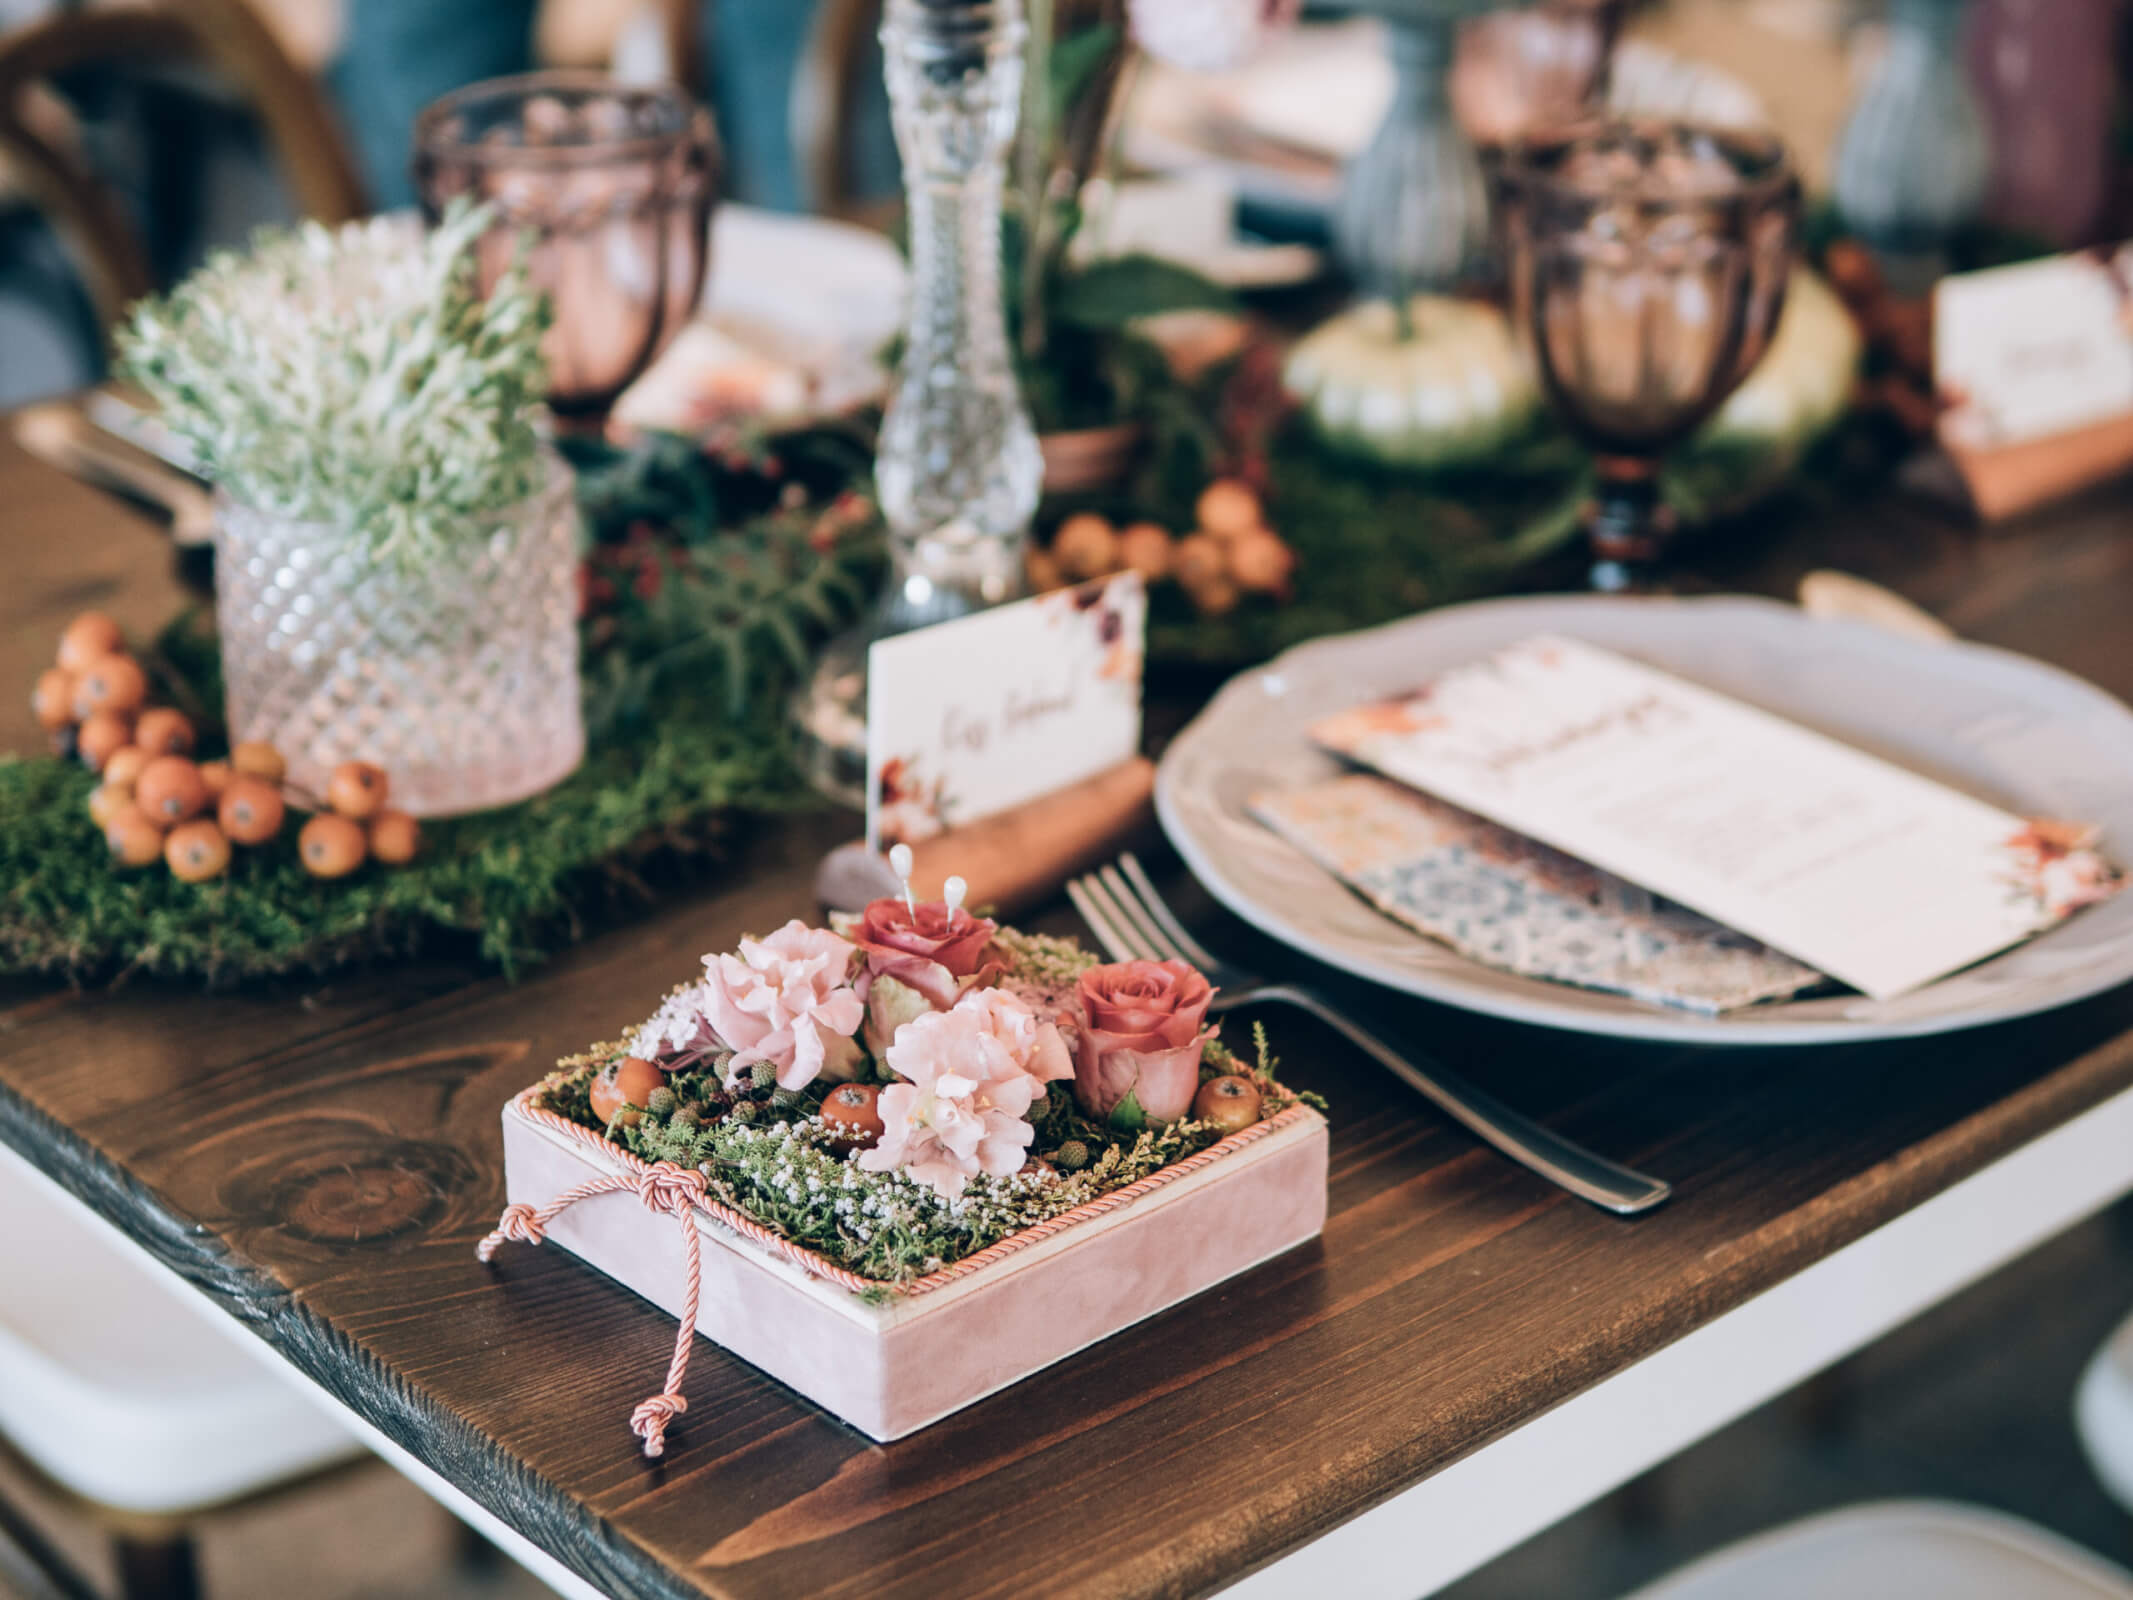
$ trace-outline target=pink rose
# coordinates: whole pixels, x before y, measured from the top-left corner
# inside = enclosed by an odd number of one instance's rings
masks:
[[[900,897],[876,899],[865,907],[852,936],[867,957],[868,977],[889,976],[923,995],[935,1008],[944,1010],[955,1004],[963,986],[958,980],[979,976],[985,952],[997,924],[939,901],[919,903],[914,910]]]
[[[728,1067],[729,1079],[759,1062],[771,1062],[781,1087],[798,1090],[819,1077],[850,1077],[860,1053],[854,1037],[863,1019],[864,1006],[850,979],[855,948],[837,934],[793,920],[764,940],[743,940],[738,953],[707,956],[702,1008],[717,1036],[736,1052]]]
[[[884,1088],[877,1104],[885,1128],[878,1142],[855,1157],[862,1168],[873,1171],[901,1170],[952,1199],[979,1173],[1005,1178],[1021,1168],[1035,1133],[1026,1113],[1045,1092],[1046,1083],[1073,1075],[1071,1058],[1056,1026],[1041,1020],[1028,1005],[1001,990],[972,990],[949,1011],[924,1013],[899,1028],[887,1054],[887,1064],[904,1080]]]
[[[1198,1088],[1198,1069],[1208,1031],[1202,1028],[1214,992],[1204,976],[1186,963],[1174,959],[1159,963],[1140,960],[1090,968],[1080,975],[1077,997],[1084,1021],[1077,1052],[1076,1095],[1088,1115],[1130,1126],[1174,1121],[1187,1114]]]

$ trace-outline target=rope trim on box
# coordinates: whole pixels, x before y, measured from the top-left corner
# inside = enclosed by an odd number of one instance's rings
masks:
[[[903,1284],[870,1279],[838,1265],[706,1195],[704,1175],[669,1162],[650,1163],[574,1121],[536,1104],[544,1086],[537,1083],[520,1092],[510,1104],[516,1111],[624,1170],[599,1174],[564,1190],[542,1206],[507,1204],[496,1228],[477,1245],[477,1258],[487,1264],[505,1241],[541,1244],[555,1218],[578,1202],[604,1193],[633,1193],[651,1210],[676,1216],[684,1238],[685,1295],[664,1391],[640,1403],[631,1416],[631,1430],[644,1440],[644,1455],[655,1459],[663,1453],[666,1424],[687,1407],[681,1391],[697,1319],[702,1278],[696,1212],[780,1255],[811,1274],[856,1293],[889,1293],[907,1297],[929,1293],[1077,1225],[1110,1213],[1316,1113],[1300,1104],[1228,1136],[1206,1149],[1061,1214],[1021,1230],[968,1257]]]

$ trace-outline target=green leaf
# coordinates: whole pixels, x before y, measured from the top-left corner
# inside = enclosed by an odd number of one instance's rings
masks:
[[[1052,41],[1050,49],[1049,102],[1055,122],[1071,106],[1119,43],[1120,31],[1114,24],[1102,24]]]
[[[1108,1119],[1111,1126],[1126,1131],[1139,1131],[1147,1125],[1146,1114],[1137,1097],[1137,1090],[1131,1090],[1113,1109]]]
[[[1118,329],[1141,317],[1188,309],[1235,310],[1235,298],[1226,290],[1185,266],[1140,253],[1102,260],[1058,279],[1053,289],[1048,309],[1054,321],[1092,329]]]

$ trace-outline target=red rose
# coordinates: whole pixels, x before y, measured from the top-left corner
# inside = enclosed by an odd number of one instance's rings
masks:
[[[952,911],[940,901],[918,903],[915,910],[901,898],[891,896],[868,903],[850,937],[866,954],[868,975],[891,977],[923,995],[937,1010],[953,1004],[964,986],[958,981],[981,974],[985,952],[998,925],[958,907]]]
[[[1089,968],[1080,975],[1077,995],[1083,1019],[1076,1059],[1076,1095],[1091,1118],[1113,1120],[1128,1126],[1174,1121],[1188,1113],[1199,1085],[1198,1071],[1207,1031],[1202,1028],[1214,991],[1204,976],[1181,960],[1153,962],[1141,960]]]

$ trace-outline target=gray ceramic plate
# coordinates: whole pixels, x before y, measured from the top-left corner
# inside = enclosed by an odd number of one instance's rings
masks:
[[[1303,784],[1339,769],[1306,738],[1307,725],[1329,712],[1396,691],[1536,633],[1557,632],[1613,649],[1872,751],[2015,813],[2100,823],[2106,851],[2123,864],[2133,850],[2133,711],[2092,685],[2037,661],[1985,646],[1920,642],[1857,623],[1813,618],[1789,606],[1752,598],[1628,599],[1576,596],[1502,600],[1446,609],[1373,630],[1311,642],[1231,681],[1171,746],[1160,767],[1156,801],[1164,827],[1192,870],[1226,906],[1271,934],[1336,967],[1440,1002],[1532,1023],[1614,1035],[1741,1044],[1802,1044],[1922,1034],[1967,1027],[2059,1006],[2133,979],[2133,890],[2085,911],[2028,944],[1906,996],[1877,1002],[1850,993],[1756,1008],[1713,1019],[1503,973],[1474,963],[1386,918],[1245,814],[1247,798],[1262,788]]]

